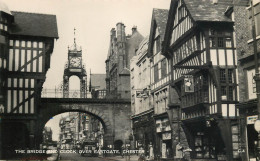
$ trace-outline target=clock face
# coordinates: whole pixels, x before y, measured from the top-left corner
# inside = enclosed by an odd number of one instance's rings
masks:
[[[81,58],[77,57],[72,57],[70,60],[70,66],[73,67],[80,67],[81,63]]]

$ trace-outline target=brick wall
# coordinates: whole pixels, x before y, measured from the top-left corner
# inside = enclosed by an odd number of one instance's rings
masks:
[[[245,6],[234,6],[234,18],[235,22],[234,25],[234,30],[236,34],[235,40],[237,49],[238,70],[238,74],[239,92],[239,100],[241,101],[245,101],[247,96],[247,91],[245,75],[246,74],[243,69],[243,68],[240,63],[239,59],[240,59],[248,55],[249,55],[249,50],[247,42],[249,38],[249,34],[248,19],[248,14],[247,10]]]

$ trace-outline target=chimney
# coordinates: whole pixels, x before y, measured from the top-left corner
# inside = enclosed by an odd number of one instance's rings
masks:
[[[122,41],[125,42],[126,41],[125,30],[125,25],[122,25]]]
[[[123,26],[125,25],[121,22],[117,23],[116,27],[117,25],[117,32],[116,30],[117,34],[117,41],[120,42],[122,41],[122,26]]]
[[[137,26],[133,26],[132,29],[132,36],[137,30]]]
[[[217,4],[218,2],[218,0],[213,0],[213,4]]]
[[[112,28],[110,32],[111,41],[116,35],[116,31],[115,28]]]

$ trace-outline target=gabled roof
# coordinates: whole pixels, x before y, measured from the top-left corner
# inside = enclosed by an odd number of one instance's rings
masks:
[[[7,14],[12,15],[8,7],[5,3],[0,0],[0,12],[3,12]]]
[[[19,12],[13,11],[11,12],[14,17],[14,23],[11,28],[11,34],[14,35],[34,36],[41,37],[58,38],[58,33],[57,24],[56,15],[42,14],[35,13]]]
[[[190,15],[193,20],[197,22],[232,22],[231,18],[225,15],[226,11],[229,7],[229,6],[233,6],[233,0],[217,0],[217,3],[213,3],[213,0],[181,0],[187,8]],[[169,46],[171,36],[172,32],[172,28],[174,20],[175,15],[177,11],[177,8],[179,0],[171,0],[171,2],[168,19],[167,22],[167,26],[166,26],[164,42],[162,50],[163,54],[167,55],[165,50],[167,46]]]
[[[106,83],[105,78],[106,80],[106,74],[91,74],[90,77],[91,77],[90,79],[92,88],[99,89],[97,90],[102,90],[106,89]]]
[[[156,26],[158,27],[158,31],[160,35],[161,42],[163,42],[166,28],[166,26],[168,18],[169,11],[166,9],[162,9],[154,8],[152,14],[152,18],[151,22],[150,33],[148,47],[148,56],[151,56],[152,54],[153,39],[156,31]]]
[[[225,12],[228,6],[233,5],[233,0],[218,0],[218,2],[214,4],[213,1],[214,0],[184,0],[185,3],[192,17],[195,21],[214,21],[221,22],[219,21],[226,22],[232,22],[232,20],[226,16],[225,17]]]
[[[153,16],[156,22],[157,28],[158,26],[158,32],[159,30],[161,40],[165,39],[164,38],[164,37],[166,26],[167,21],[168,17],[168,10],[166,9],[160,9],[154,8],[153,11]]]

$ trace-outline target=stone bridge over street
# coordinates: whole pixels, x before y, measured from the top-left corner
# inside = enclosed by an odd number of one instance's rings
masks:
[[[40,144],[42,141],[42,132],[45,125],[48,121],[50,119],[54,116],[66,112],[83,112],[87,113],[96,117],[101,121],[104,128],[104,148],[106,148],[110,145],[113,145],[115,141],[119,140],[123,141],[129,137],[131,130],[131,125],[130,117],[131,113],[130,100],[118,99],[103,99],[81,98],[41,98],[40,105],[38,112],[37,124],[36,133],[36,144]]]

